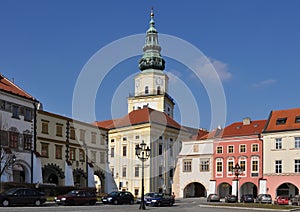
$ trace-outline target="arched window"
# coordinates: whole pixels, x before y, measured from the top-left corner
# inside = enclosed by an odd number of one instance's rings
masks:
[[[149,89],[148,86],[145,86],[145,94],[148,94],[149,93]]]
[[[157,95],[160,95],[161,93],[161,89],[159,85],[157,88]]]

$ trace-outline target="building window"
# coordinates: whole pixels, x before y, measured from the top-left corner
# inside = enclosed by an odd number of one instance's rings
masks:
[[[1,131],[0,129],[0,140],[2,147],[8,147],[9,139],[8,132],[6,131]]]
[[[222,172],[223,170],[223,165],[222,161],[217,161],[217,165],[216,163],[217,168],[217,172]]]
[[[159,85],[157,88],[157,95],[160,95],[161,93],[161,89]]]
[[[282,139],[280,138],[276,138],[275,141],[275,148],[278,149],[282,149]]]
[[[201,172],[205,172],[209,171],[209,159],[200,159],[200,170]]]
[[[232,145],[228,146],[228,153],[234,153],[234,147],[235,146]]]
[[[48,134],[48,131],[49,121],[43,121],[42,119],[42,133],[47,134]]]
[[[135,177],[139,177],[139,167],[137,165],[135,168]]]
[[[162,155],[163,151],[163,145],[161,144],[159,144],[159,152],[158,150],[159,155]]]
[[[114,176],[114,167],[111,167],[111,172],[113,178]]]
[[[100,152],[100,163],[103,164],[105,163],[105,152]]]
[[[159,166],[159,177],[162,177],[163,167],[161,166]]]
[[[70,158],[69,156],[70,160],[71,160],[75,161],[76,159],[76,153],[75,155],[76,151],[75,153],[76,149],[74,148],[70,148]]]
[[[114,147],[111,147],[111,152],[110,150],[111,156],[113,159],[114,157],[114,149],[115,151]]]
[[[296,159],[295,162],[295,173],[299,173],[300,171],[300,159]]]
[[[55,158],[58,159],[62,159],[62,146],[60,145],[55,145]]]
[[[75,128],[74,127],[70,127],[70,139],[75,140],[75,135],[76,137],[75,132]]]
[[[192,160],[183,160],[183,172],[191,172],[192,170]]]
[[[32,121],[32,110],[28,108],[25,108],[24,111],[24,120],[27,121]]]
[[[83,149],[80,149],[79,152],[79,161],[84,162],[85,160],[85,153]]]
[[[103,136],[100,136],[100,145],[105,145],[105,137],[106,139],[105,135],[101,135]]]
[[[140,139],[140,137],[141,136],[137,135],[135,137],[136,140]]]
[[[115,140],[116,139],[111,139],[111,143],[113,143]]]
[[[240,151],[241,153],[245,153],[246,151],[246,145],[242,144],[241,146],[240,144]]]
[[[96,144],[96,135],[98,135],[94,132],[91,132],[91,142],[92,144]]]
[[[12,105],[12,118],[15,118],[19,119],[19,106],[15,105]]]
[[[228,168],[228,172],[232,172],[233,168],[233,161],[228,161],[227,168],[228,166],[227,170]]]
[[[134,192],[135,196],[138,196],[139,192],[139,189],[134,189]]]
[[[19,134],[16,132],[10,132],[9,135],[9,147],[12,148],[18,148],[18,146]]]
[[[296,116],[295,119],[295,123],[300,123],[300,116]]]
[[[218,154],[222,154],[223,150],[223,147],[222,146],[218,146],[217,148],[217,152]]]
[[[123,146],[123,156],[127,156],[127,146]]]
[[[276,121],[276,125],[282,125],[286,124],[287,118],[278,118]]]
[[[149,87],[147,86],[145,86],[145,94],[148,94],[149,92]]]
[[[41,156],[45,157],[49,157],[49,144],[47,143],[41,143]]]
[[[300,137],[295,137],[295,148],[300,148]]]
[[[122,139],[123,141],[127,141],[127,137],[123,137]]]
[[[282,173],[282,161],[280,160],[276,160],[275,163],[275,173]]]
[[[252,152],[258,152],[259,151],[259,147],[258,149],[259,145],[257,144],[252,144]]]
[[[91,151],[91,161],[95,163],[96,163],[96,151]]]
[[[56,127],[56,136],[62,137],[63,125],[62,124],[58,124],[57,122]]]
[[[85,130],[81,129],[80,130],[80,141],[85,141]]]
[[[122,177],[126,177],[126,167],[123,167],[122,170]]]
[[[24,134],[23,139],[24,137],[24,149],[27,150],[31,150],[32,148],[32,136],[30,135]]]
[[[242,171],[244,172],[246,169],[246,162],[247,161],[244,160],[240,161],[240,166]]]
[[[252,166],[252,172],[258,172],[258,160],[253,160],[252,163],[251,168]]]

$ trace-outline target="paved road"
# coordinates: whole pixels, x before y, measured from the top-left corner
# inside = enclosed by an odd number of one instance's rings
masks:
[[[56,211],[60,212],[70,212],[68,211],[77,212],[83,211],[88,212],[98,212],[107,211],[112,212],[135,211],[139,211],[139,205],[135,204],[136,205],[109,205],[97,204],[94,206],[58,206],[53,203],[47,203],[40,207],[10,207],[6,208],[0,207],[0,212],[13,212],[11,211],[18,212],[52,212]],[[203,204],[207,204],[205,199],[201,199],[180,199],[176,202],[174,206],[170,207],[147,207],[147,211],[152,212],[157,212],[161,211],[166,212],[172,211],[191,212],[232,212],[230,211],[237,212],[243,212],[250,211],[246,209],[220,208],[212,207],[208,207]],[[256,209],[252,209],[251,212],[261,212],[261,210]]]

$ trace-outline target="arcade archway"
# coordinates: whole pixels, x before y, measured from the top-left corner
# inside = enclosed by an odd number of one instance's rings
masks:
[[[294,195],[299,194],[299,190],[298,187],[291,183],[284,183],[280,185],[276,190],[276,196],[288,196],[286,197],[292,196],[296,196]]]
[[[228,183],[223,183],[219,184],[218,188],[218,192],[221,198],[223,198],[227,195],[232,193],[232,186]]]
[[[184,192],[184,196],[185,198],[194,197],[206,197],[207,193],[205,188],[202,184],[197,182],[194,182],[189,184],[185,187]]]

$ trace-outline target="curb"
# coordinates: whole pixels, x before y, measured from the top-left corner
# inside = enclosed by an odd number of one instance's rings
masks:
[[[289,212],[292,211],[296,211],[300,210],[300,209],[283,210],[279,209],[275,209],[259,208],[254,208],[240,207],[224,206],[220,206],[204,205],[199,205],[199,207],[215,208],[221,208],[236,209],[254,210],[267,211],[285,211]]]

